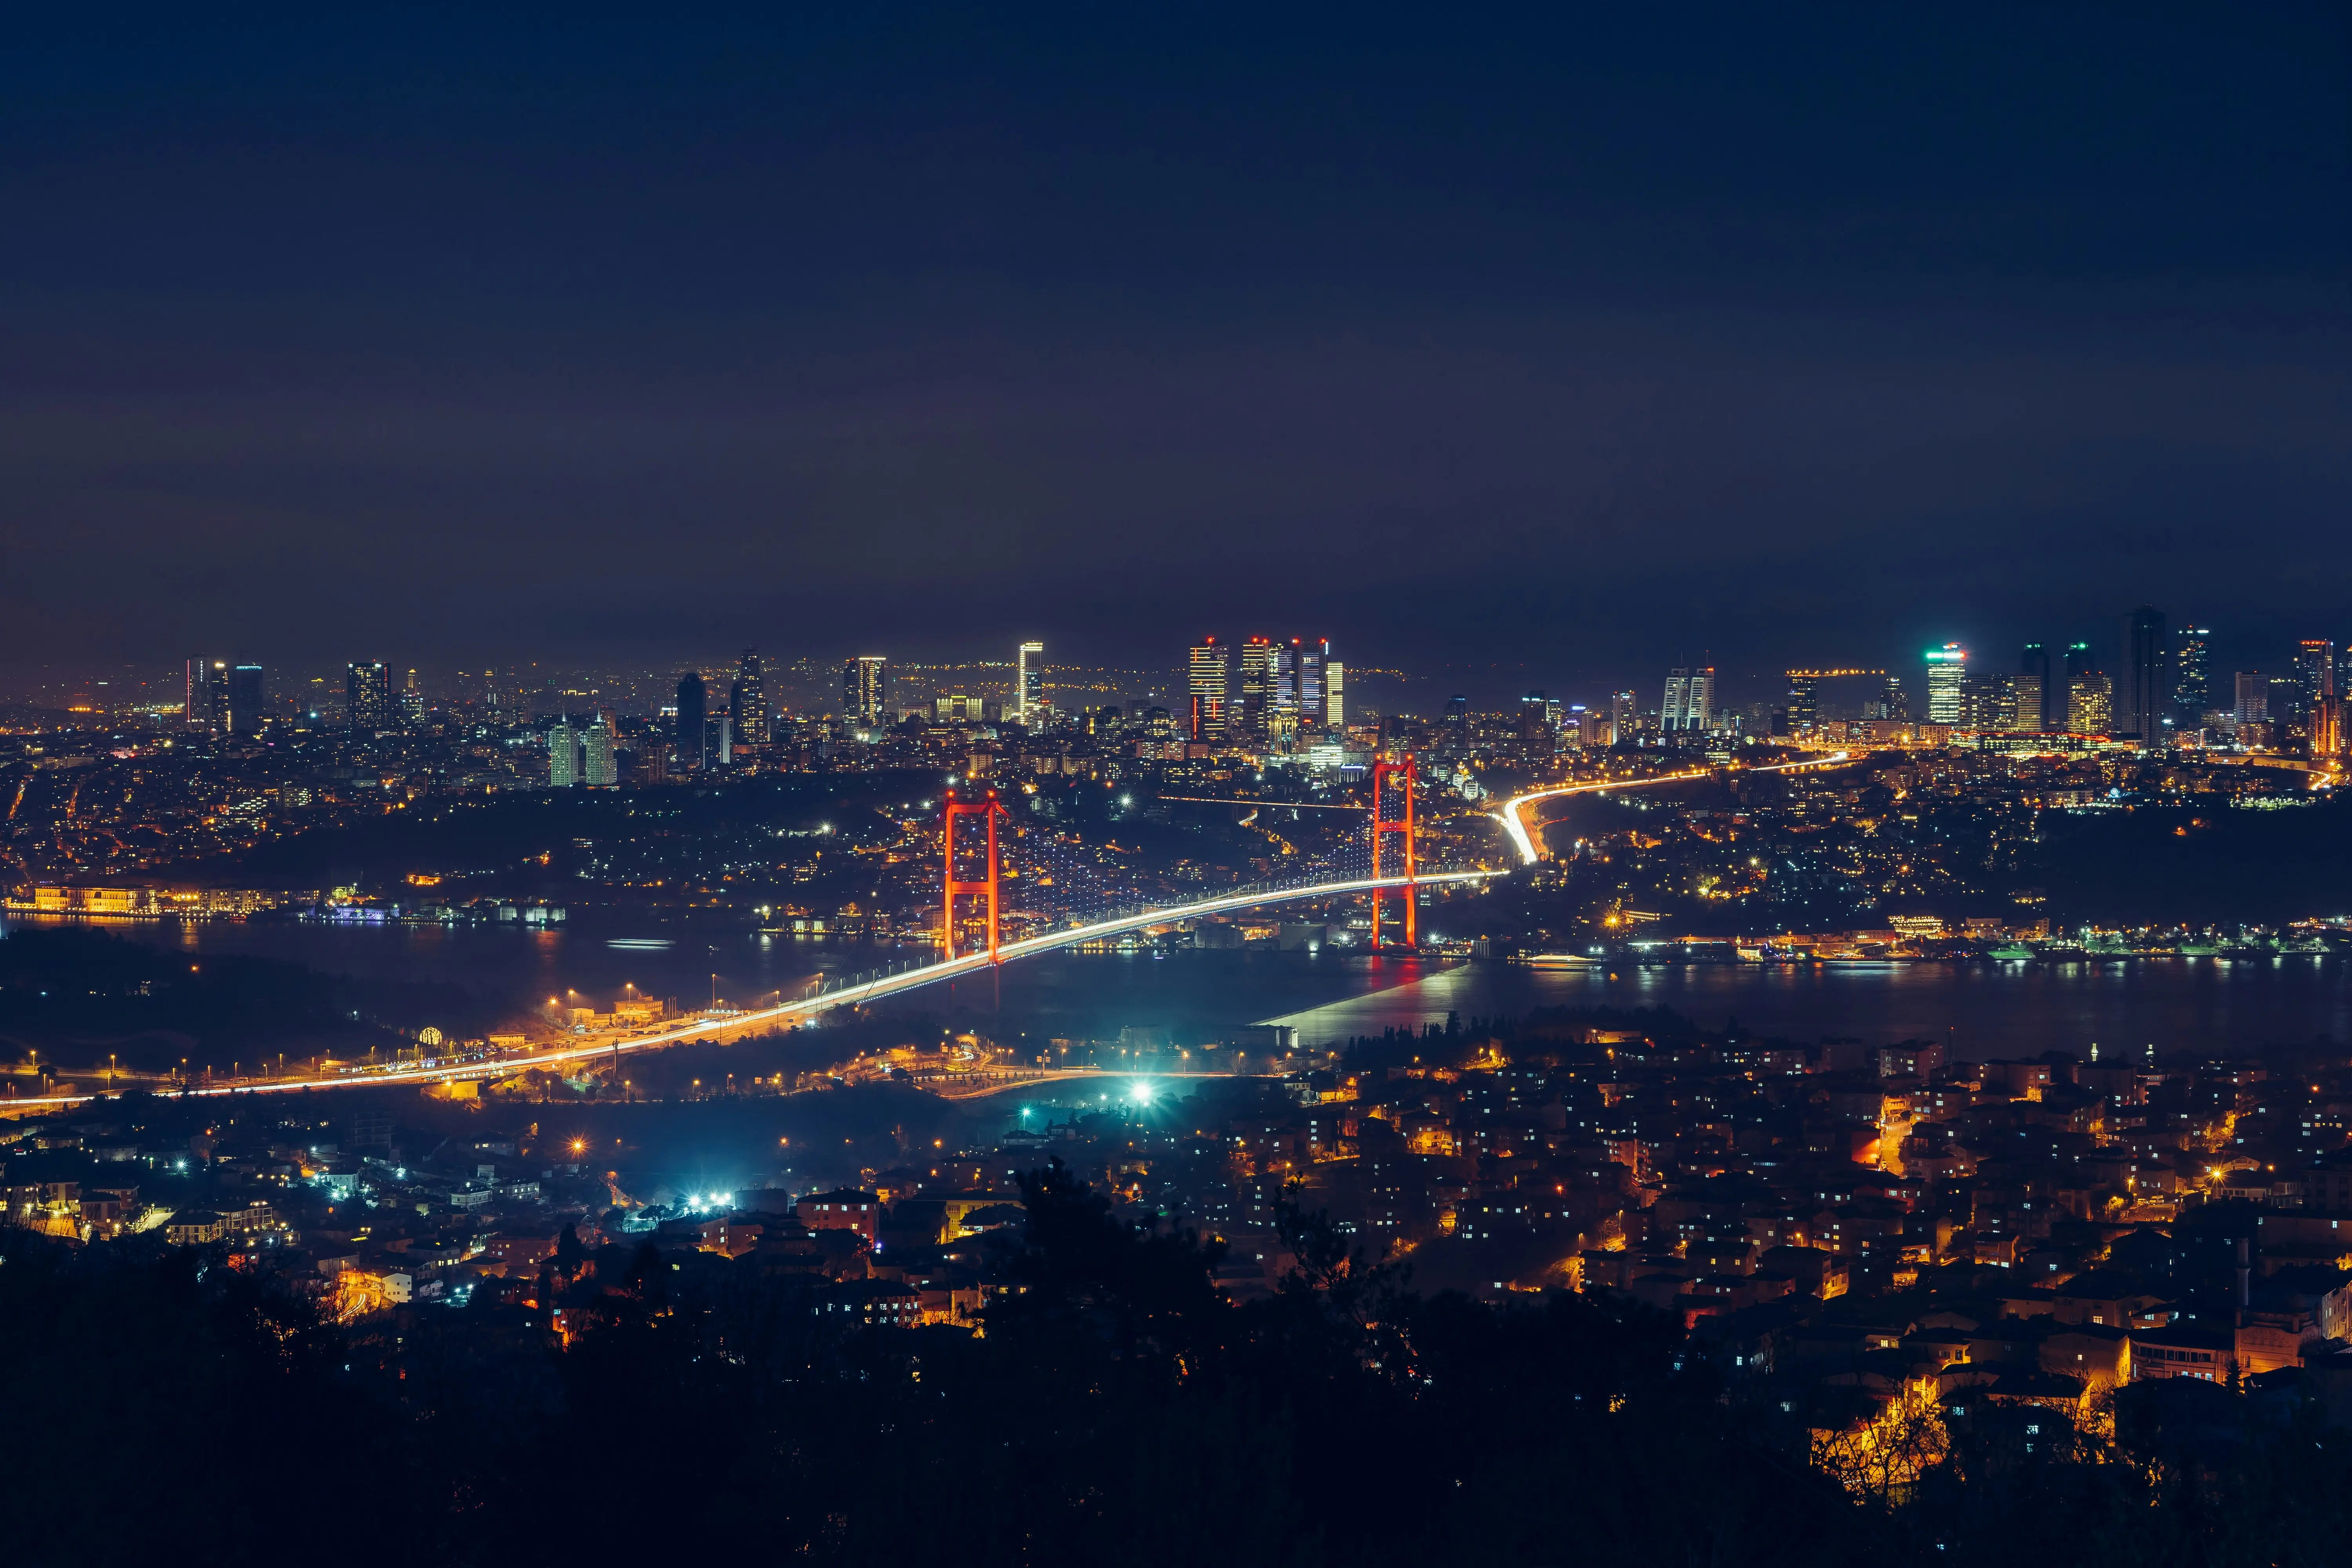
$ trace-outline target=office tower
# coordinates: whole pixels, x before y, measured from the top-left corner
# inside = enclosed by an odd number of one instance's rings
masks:
[[[353,662],[347,667],[347,722],[353,731],[370,733],[392,730],[397,727],[396,712],[389,671],[381,660],[364,663]]]
[[[1621,691],[1612,695],[1610,705],[1608,744],[1612,746],[1628,742],[1633,738],[1637,715],[1633,692]]]
[[[1274,646],[1269,638],[1261,636],[1249,637],[1240,648],[1239,692],[1236,737],[1245,742],[1264,742],[1269,734],[1274,672]]]
[[[2318,699],[2313,704],[2308,719],[2309,750],[2314,758],[2339,757],[2346,750],[2345,721],[2345,700],[2330,693]]]
[[[425,700],[417,680],[417,672],[413,668],[406,670],[405,682],[400,694],[398,714],[401,724],[409,729],[422,728],[425,716]]]
[[[1019,644],[1016,654],[1016,670],[1010,721],[1026,725],[1042,720],[1045,699],[1043,655],[1045,645],[1037,640]]]
[[[2017,700],[2016,678],[1997,672],[1987,670],[1969,673],[1964,681],[1966,727],[1981,732],[2014,727]]]
[[[707,688],[700,674],[689,670],[677,681],[675,730],[675,752],[681,769],[692,770],[703,768],[708,761]]]
[[[1328,639],[1293,639],[1291,648],[1292,676],[1296,695],[1296,719],[1301,728],[1318,728],[1326,722],[1326,666],[1328,656]]]
[[[2102,735],[2112,733],[2114,689],[2113,677],[2096,669],[2087,658],[2082,667],[2068,677],[2067,731],[2079,734]]]
[[[1789,684],[1785,703],[1788,723],[1792,731],[1806,729],[1815,724],[1819,720],[1817,688],[1819,673],[1811,670],[1790,670],[1786,672]]]
[[[592,787],[608,787],[618,784],[618,775],[614,750],[615,716],[608,711],[600,714],[581,731],[581,783]]]
[[[2261,722],[2270,719],[2270,681],[2258,670],[2235,671],[2232,717],[2238,723]]]
[[[1228,664],[1226,649],[1218,644],[1213,636],[1205,636],[1189,649],[1189,738],[1195,742],[1213,743],[1223,742],[1226,731]]]
[[[210,665],[206,659],[199,656],[188,658],[184,662],[183,721],[184,727],[192,729],[210,729],[214,722]]]
[[[486,714],[494,720],[499,716],[503,706],[495,670],[486,668],[483,674],[483,705]]]
[[[1927,665],[1927,722],[1958,727],[1967,721],[1967,708],[1965,686],[1967,653],[1960,644],[1951,643],[1927,651],[1925,658]]]
[[[2183,626],[2176,636],[2173,653],[2173,699],[2180,724],[2192,728],[2201,725],[2203,713],[2211,706],[2213,699],[2210,676],[2208,641],[2210,634],[2209,628]]]
[[[764,747],[772,738],[771,715],[765,690],[763,664],[757,648],[747,648],[741,657],[737,679],[730,689],[730,708],[736,743],[747,747]]]
[[[2164,615],[2158,609],[2143,605],[2131,611],[2126,618],[2123,641],[2123,668],[2116,685],[2114,722],[2116,734],[2152,742],[2161,738],[2162,720],[2169,707]]]
[[[229,724],[229,699],[230,668],[226,660],[215,660],[209,665],[205,700],[208,714],[208,728],[216,733],[227,731]]]
[[[1268,738],[1288,737],[1296,732],[1300,712],[1297,653],[1298,648],[1295,639],[1290,643],[1272,641],[1267,651],[1267,710],[1266,732]]]
[[[2044,644],[2037,642],[2024,645],[2017,684],[2017,729],[2027,731],[2048,731],[2057,728],[2053,706],[2062,689],[2053,679],[2050,648]]]
[[[1907,695],[1899,676],[1889,674],[1885,676],[1880,702],[1882,716],[1889,720],[1906,722],[1911,719]]]
[[[226,727],[233,733],[250,735],[257,731],[264,717],[265,682],[263,667],[252,664],[239,664],[227,668]]]
[[[2294,683],[2300,716],[2307,716],[2321,699],[2336,696],[2336,647],[2332,639],[2303,639],[2297,646],[2294,659]]]
[[[717,765],[723,768],[731,766],[734,760],[733,726],[731,715],[722,713],[717,718],[715,725],[715,756]]]
[[[579,784],[582,771],[580,738],[566,718],[551,726],[547,733],[550,785],[553,787],[570,787]]]
[[[1445,725],[1458,737],[1466,736],[1468,726],[1468,698],[1463,694],[1454,694],[1448,699],[1445,715]]]
[[[882,729],[889,720],[887,660],[886,656],[859,656],[845,662],[843,673],[843,717],[853,729]]]
[[[1675,668],[1669,671],[1661,714],[1661,727],[1665,731],[1702,731],[1709,730],[1713,709],[1712,694],[1715,674],[1712,667]]]
[[[1345,667],[1343,663],[1326,658],[1323,669],[1324,688],[1324,721],[1328,728],[1336,731],[1345,727],[1344,689],[1345,685]]]

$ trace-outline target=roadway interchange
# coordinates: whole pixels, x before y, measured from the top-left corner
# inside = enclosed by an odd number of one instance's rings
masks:
[[[763,1008],[691,1016],[675,1026],[592,1035],[552,1048],[523,1052],[483,1054],[381,1068],[353,1067],[314,1076],[184,1087],[176,1092],[191,1098],[228,1097],[490,1079],[572,1062],[595,1061],[690,1041],[723,1039],[756,1029],[803,1025],[836,1007],[858,1005],[988,970],[994,962],[1009,962],[1159,925],[1277,903],[1401,889],[1472,883],[1503,873],[1484,869],[1334,881],[1281,889],[1258,889],[1141,911],[1005,943],[993,957],[983,951],[946,962],[921,965]],[[25,1098],[0,1102],[0,1112],[77,1105],[105,1098],[101,1092]]]

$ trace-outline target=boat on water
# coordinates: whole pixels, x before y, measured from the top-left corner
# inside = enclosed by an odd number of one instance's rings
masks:
[[[2010,962],[2032,960],[2036,955],[2035,949],[2021,943],[2009,943],[1990,950],[1989,956],[1999,961]]]
[[[1566,952],[1542,952],[1519,954],[1515,961],[1531,967],[1562,969],[1584,969],[1606,966],[1606,959],[1585,954]]]

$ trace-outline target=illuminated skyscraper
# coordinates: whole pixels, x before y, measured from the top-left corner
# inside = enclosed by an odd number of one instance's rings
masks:
[[[688,671],[680,679],[677,688],[677,708],[674,734],[676,757],[682,769],[693,770],[704,767],[709,760],[708,722],[708,696],[706,683],[698,672]]]
[[[2177,710],[2177,722],[2191,729],[2202,724],[2202,715],[2212,704],[2208,650],[2209,629],[2183,626],[2176,635],[2173,657],[2174,670],[2173,697]]]
[[[2238,723],[2263,722],[2270,719],[2270,691],[2272,683],[2258,670],[2240,670],[2234,674],[2234,700],[2232,716]]]
[[[1189,680],[1190,701],[1189,734],[1192,741],[1203,743],[1222,743],[1226,734],[1228,668],[1227,649],[1217,644],[1214,636],[1207,636],[1190,648]]]
[[[1807,669],[1786,671],[1789,684],[1785,700],[1788,722],[1792,731],[1810,728],[1818,721],[1818,671]]]
[[[1950,643],[1927,650],[1925,656],[1927,665],[1927,723],[1959,726],[1967,722],[1966,672],[1967,651],[1958,643]]]
[[[187,658],[184,664],[183,723],[191,729],[210,729],[215,723],[209,661],[199,656]]]
[[[582,731],[580,740],[581,782],[591,787],[609,787],[618,783],[618,777],[614,752],[614,715],[609,711],[600,714]]]
[[[579,736],[566,718],[551,726],[547,733],[549,769],[549,782],[551,787],[571,787],[580,783],[581,764]]]
[[[1296,692],[1296,718],[1301,728],[1318,728],[1326,722],[1325,694],[1328,640],[1319,639],[1293,639],[1291,647],[1292,679]]]
[[[2162,720],[2169,709],[2169,688],[2164,616],[2157,608],[2144,605],[2132,610],[2126,618],[2123,641],[2124,665],[2115,695],[2114,732],[2151,743],[2162,738]]]
[[[2336,650],[2333,639],[2304,639],[2297,646],[2294,662],[2294,684],[2300,707],[2298,717],[2308,717],[2319,700],[2337,694]]]
[[[1324,665],[1324,718],[1327,727],[1336,731],[1345,726],[1344,689],[1345,686],[1345,667],[1343,663],[1327,658]]]
[[[371,733],[393,730],[398,727],[397,712],[388,668],[380,660],[367,663],[353,662],[347,667],[346,714],[349,726],[355,731]]]
[[[1045,646],[1037,640],[1019,644],[1016,656],[1016,677],[1013,689],[1012,711],[1006,715],[1010,721],[1029,724],[1044,717],[1044,668],[1042,657]]]
[[[1706,731],[1711,727],[1715,670],[1711,666],[1671,668],[1661,710],[1661,727],[1664,731]]]
[[[754,747],[765,746],[771,739],[771,714],[765,690],[763,664],[757,648],[746,648],[741,658],[737,679],[730,692],[734,741],[737,745]]]
[[[1270,735],[1275,674],[1275,646],[1268,637],[1250,637],[1240,648],[1239,695],[1236,737],[1245,742],[1262,742]]]
[[[888,689],[887,660],[886,656],[859,656],[845,662],[843,674],[843,717],[854,728],[872,730],[881,728],[888,722]]]
[[[2047,731],[2058,728],[2053,705],[2063,689],[2054,681],[2050,650],[2046,644],[2036,642],[2024,645],[2016,686],[2016,728],[2026,731]]]

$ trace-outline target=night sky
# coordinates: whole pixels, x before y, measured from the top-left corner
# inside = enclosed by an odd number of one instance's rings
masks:
[[[0,77],[0,662],[171,658],[201,647],[279,662],[671,658],[755,641],[784,653],[976,654],[1038,635],[1066,656],[1167,663],[1193,631],[1324,633],[1360,664],[1525,666],[1530,683],[1649,678],[1678,652],[1740,668],[1906,660],[1929,641],[2091,637],[2111,651],[2136,601],[2213,625],[2223,663],[2273,659],[2284,638],[2352,635],[2347,435],[2352,12],[2331,5],[2152,7],[1528,7],[1538,16],[1252,6],[768,7],[764,18],[643,6],[636,15],[173,16],[74,6],[14,18]]]

